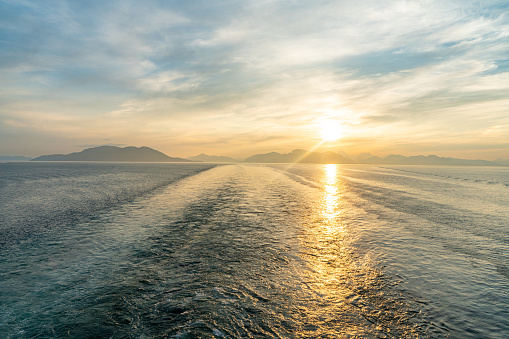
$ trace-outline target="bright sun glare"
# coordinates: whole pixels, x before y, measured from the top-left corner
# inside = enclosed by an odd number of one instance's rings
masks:
[[[334,141],[340,139],[342,136],[342,129],[340,125],[340,124],[335,121],[327,120],[320,122],[320,124],[321,132],[323,140],[326,141]]]

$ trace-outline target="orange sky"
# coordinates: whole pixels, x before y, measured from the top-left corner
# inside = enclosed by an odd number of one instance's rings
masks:
[[[243,158],[253,154],[274,151],[287,152],[296,148],[328,150],[358,153],[447,156],[484,159],[509,158],[509,61],[509,22],[507,1],[444,1],[252,1],[183,2],[129,1],[89,4],[70,1],[51,3],[32,1],[0,4],[0,12],[4,13],[0,32],[0,155],[37,156],[43,154],[76,152],[86,147],[108,144],[152,147],[172,156],[190,156],[202,153]]]

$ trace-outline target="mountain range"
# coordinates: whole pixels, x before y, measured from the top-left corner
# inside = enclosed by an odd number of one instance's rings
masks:
[[[350,155],[344,152],[316,152],[297,149],[287,153],[273,152],[253,155],[243,161],[247,163],[288,163],[349,164],[374,164],[397,165],[440,165],[485,166],[509,166],[509,160],[499,159],[494,161],[480,160],[459,159],[448,157],[441,157],[434,155],[422,156],[424,155],[414,156],[390,155],[382,158],[368,153],[364,153],[357,155]],[[214,156],[203,154],[191,157],[187,159],[167,156],[163,153],[148,147],[134,147],[98,146],[100,147],[89,148],[82,151],[68,154],[62,154],[44,155],[30,160],[33,161],[110,161],[133,162],[199,162],[234,163],[242,161],[234,158],[223,156]],[[0,161],[25,161],[29,159],[25,157],[0,157]]]
[[[401,155],[390,155],[384,158],[372,155],[368,153],[363,153],[356,156],[349,155],[343,152],[339,153],[331,152],[309,152],[301,149],[297,149],[289,153],[280,153],[274,152],[254,155],[244,160],[245,162],[256,163],[319,163],[324,164],[328,163],[345,164],[376,164],[409,165],[445,165],[492,166],[509,165],[509,160],[504,160],[500,159],[496,161],[478,160],[459,159],[447,157],[439,157],[435,155],[423,156],[424,155],[406,157]]]
[[[107,161],[130,162],[192,162],[192,160],[167,156],[163,153],[148,147],[124,147],[124,148],[113,146],[98,146],[100,147],[89,148],[82,151],[63,155],[65,154],[44,155],[33,159],[30,161]]]

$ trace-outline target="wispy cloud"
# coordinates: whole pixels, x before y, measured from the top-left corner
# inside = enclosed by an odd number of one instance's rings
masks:
[[[402,151],[425,149],[430,142],[456,144],[453,139],[468,135],[473,150],[496,133],[500,145],[506,143],[509,130],[506,96],[509,85],[509,28],[508,5],[503,0],[487,2],[447,0],[399,1],[383,2],[371,0],[319,1],[267,1],[169,2],[147,1],[78,2],[62,0],[48,2],[3,0],[0,4],[0,132],[8,130],[42,136],[39,144],[54,145],[54,140],[74,140],[70,144],[100,144],[105,135],[122,144],[148,141],[178,155],[214,145],[216,150],[224,142],[224,153],[240,155],[251,140],[248,150],[290,150],[292,146],[311,147],[319,141],[318,120],[337,119],[346,131],[337,146],[346,145],[353,150],[367,148],[365,140],[371,140],[373,151],[401,147]],[[2,133],[2,152],[17,152],[32,155],[29,144],[11,142],[13,133]]]

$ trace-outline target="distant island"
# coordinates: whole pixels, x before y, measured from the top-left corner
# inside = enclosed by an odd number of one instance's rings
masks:
[[[240,160],[225,156],[212,156],[204,154],[199,155],[187,158],[194,161],[209,162],[231,163],[240,162]]]
[[[31,161],[104,161],[127,162],[194,162],[191,160],[168,156],[163,153],[148,147],[131,147],[100,146],[99,147],[89,148],[82,151],[63,155],[65,154],[44,155],[30,160]]]

